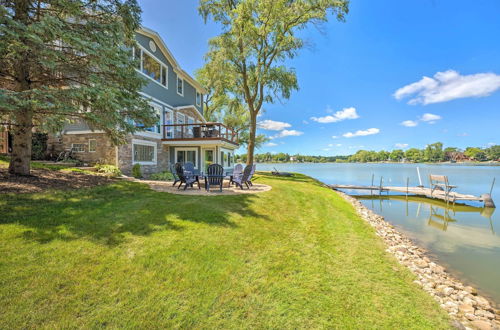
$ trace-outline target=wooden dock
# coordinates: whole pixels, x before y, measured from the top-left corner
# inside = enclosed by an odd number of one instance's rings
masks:
[[[329,187],[333,189],[362,190],[379,191],[380,195],[383,192],[397,192],[409,195],[413,195],[442,200],[448,203],[454,203],[457,201],[476,201],[485,203],[485,207],[495,207],[490,194],[486,194],[479,196],[468,194],[464,194],[456,192],[449,192],[447,195],[445,191],[436,189],[432,191],[430,188],[420,187],[409,187],[387,186],[381,186],[343,185],[329,185]]]

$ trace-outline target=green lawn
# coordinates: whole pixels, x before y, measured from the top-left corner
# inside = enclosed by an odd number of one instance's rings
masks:
[[[385,252],[385,247],[369,225],[359,218],[352,207],[333,192],[304,176],[286,179],[260,175],[257,180],[274,186],[272,191],[256,195],[202,197],[153,192],[146,185],[124,182],[85,190],[23,195],[0,195],[0,323],[2,328],[57,328],[80,327],[171,328],[399,328],[449,328],[449,318],[428,295],[412,283],[414,277]]]

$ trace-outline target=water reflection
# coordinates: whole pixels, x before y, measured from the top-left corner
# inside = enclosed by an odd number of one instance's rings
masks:
[[[497,277],[500,272],[500,235],[500,221],[494,209],[459,204],[453,205],[425,198],[387,195],[356,196],[366,207],[383,216],[389,222],[425,248],[456,276],[466,282],[478,287],[483,293],[495,301],[500,303],[500,282]]]

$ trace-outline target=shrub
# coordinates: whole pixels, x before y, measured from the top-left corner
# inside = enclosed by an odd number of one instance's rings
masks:
[[[99,164],[95,165],[94,168],[96,168],[97,172],[100,173],[112,176],[119,176],[122,174],[119,168],[113,165]]]
[[[142,178],[141,168],[140,164],[135,164],[132,168],[132,176],[136,178]]]
[[[150,176],[151,181],[152,180],[169,181],[175,179],[170,171],[163,171],[165,172],[155,173]]]

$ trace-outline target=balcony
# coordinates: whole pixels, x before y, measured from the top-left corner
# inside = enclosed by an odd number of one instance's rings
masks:
[[[231,128],[221,123],[197,123],[195,124],[173,124],[163,125],[163,141],[203,141],[218,140],[227,142],[238,146],[238,133]]]

